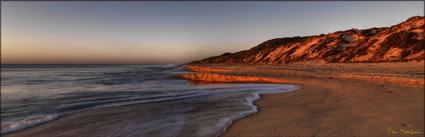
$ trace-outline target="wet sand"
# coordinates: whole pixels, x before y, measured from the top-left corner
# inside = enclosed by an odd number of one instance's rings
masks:
[[[241,119],[234,122],[221,137],[263,137],[306,136],[424,136],[424,62],[410,62],[408,63],[377,63],[339,64],[303,63],[284,65],[201,65],[203,72],[208,72],[206,68],[217,69],[225,69],[229,71],[210,72],[230,75],[258,76],[262,77],[301,81],[303,88],[293,92],[279,94],[263,95],[261,99],[254,103],[259,107],[259,112]]]

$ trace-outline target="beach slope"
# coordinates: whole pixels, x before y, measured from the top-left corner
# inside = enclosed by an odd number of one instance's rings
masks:
[[[298,136],[424,136],[424,62],[419,62],[389,63],[357,63],[353,64],[341,63],[299,63],[279,65],[191,65],[191,67],[203,67],[203,71],[197,73],[218,73],[222,75],[252,76],[286,80],[289,84],[293,81],[300,81],[303,83],[294,83],[304,87],[294,92],[278,94],[263,95],[261,99],[255,103],[259,108],[259,112],[236,121],[229,127],[222,137],[233,137]],[[227,70],[225,71],[207,71],[209,70]],[[192,80],[202,81],[202,79],[188,79]]]

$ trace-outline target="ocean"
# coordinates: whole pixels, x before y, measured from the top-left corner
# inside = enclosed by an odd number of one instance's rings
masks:
[[[80,129],[76,126],[72,132],[63,132],[62,135],[77,136],[91,136],[83,132],[73,132],[80,130],[89,130],[100,133],[104,136],[118,136],[122,137],[131,136],[159,136],[168,137],[185,136],[214,137],[220,135],[233,121],[258,111],[253,102],[260,98],[259,94],[272,94],[292,91],[299,88],[295,85],[283,84],[257,84],[253,83],[233,84],[193,84],[186,80],[173,77],[181,74],[192,73],[184,70],[180,65],[168,65],[2,65],[1,72],[1,135],[25,132],[25,130],[69,116],[98,109],[112,107],[117,109],[121,107],[138,104],[145,104],[146,107],[142,108],[144,122],[137,122],[138,116],[131,115],[131,117],[117,120],[119,127],[114,127],[114,123],[108,123],[99,121],[84,122]],[[92,129],[83,128],[89,125],[97,125]],[[113,131],[104,127],[112,127]]]

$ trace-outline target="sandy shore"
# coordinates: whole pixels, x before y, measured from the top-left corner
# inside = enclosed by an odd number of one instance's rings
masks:
[[[225,75],[233,75],[256,76],[298,81],[302,81],[303,88],[294,92],[279,94],[263,95],[261,99],[255,103],[259,108],[259,112],[234,122],[221,137],[242,137],[311,136],[424,136],[424,62],[411,62],[409,63],[388,63],[330,64],[303,63],[286,65],[201,65],[203,72],[218,73]],[[226,71],[210,72],[207,68],[214,70],[228,70]]]
[[[189,75],[185,78],[200,82],[208,78],[205,82],[250,82],[257,81],[281,83],[291,83],[299,85],[303,88],[293,92],[278,94],[263,95],[261,99],[254,103],[259,107],[259,112],[233,122],[233,123],[221,137],[271,137],[304,136],[406,136],[424,136],[424,62],[412,62],[408,63],[383,63],[377,64],[373,63],[355,64],[320,64],[310,63],[282,65],[212,65],[192,66],[192,70],[204,75]],[[146,112],[158,109],[147,104],[134,105],[97,109],[74,114],[24,131],[5,135],[9,137],[39,137],[60,136],[65,137],[78,135],[90,137],[97,136],[120,136],[119,131],[126,130],[127,135],[137,137],[138,125],[149,120]],[[173,105],[184,105],[184,103],[173,103]],[[149,134],[146,136],[159,136],[156,134]],[[170,112],[164,110],[164,116]]]

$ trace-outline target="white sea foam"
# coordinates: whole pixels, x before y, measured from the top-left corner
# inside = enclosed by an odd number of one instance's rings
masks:
[[[120,114],[120,118],[128,119],[126,121],[114,121],[114,124],[96,124],[104,126],[95,131],[106,136],[174,136],[207,136],[211,137],[221,135],[233,121],[254,113],[258,111],[253,102],[260,98],[260,94],[269,94],[287,92],[300,88],[294,85],[280,84],[243,84],[193,85],[187,80],[167,79],[177,73],[190,73],[188,72],[174,71],[174,69],[165,69],[160,66],[151,65],[143,66],[136,65],[134,66],[95,66],[83,67],[79,66],[74,68],[64,67],[35,67],[30,69],[24,68],[9,68],[5,73],[6,78],[2,78],[2,83],[10,83],[2,88],[2,110],[2,122],[1,135],[21,130],[54,120],[66,115],[88,110],[108,107],[149,103],[145,105],[156,109],[145,111],[140,111],[140,115],[147,116],[149,121],[140,123],[133,123],[139,118],[132,115]],[[62,134],[70,136],[79,136],[70,131]],[[93,130],[76,127],[79,130]],[[80,122],[86,121],[83,116]],[[142,109],[134,107],[135,111]],[[170,68],[177,67],[169,64]]]
[[[287,92],[293,91],[298,89],[302,87],[300,87],[295,85],[287,85],[283,86],[285,87],[283,91],[282,86],[283,85],[279,85],[273,84],[274,85],[259,86],[255,86],[258,90],[255,92],[254,92],[252,97],[245,98],[247,99],[246,105],[252,107],[251,110],[244,112],[239,113],[239,114],[234,116],[230,118],[226,118],[226,121],[224,121],[220,122],[220,125],[225,125],[221,133],[217,134],[217,137],[224,133],[226,131],[227,127],[231,125],[233,121],[237,120],[252,114],[258,112],[257,106],[254,105],[254,102],[260,99],[260,94],[273,94]]]
[[[7,124],[1,127],[1,134],[3,134],[20,130],[37,125],[53,120],[59,117],[58,116],[57,114],[50,114],[48,115],[44,115],[34,116],[30,118],[13,123]]]

